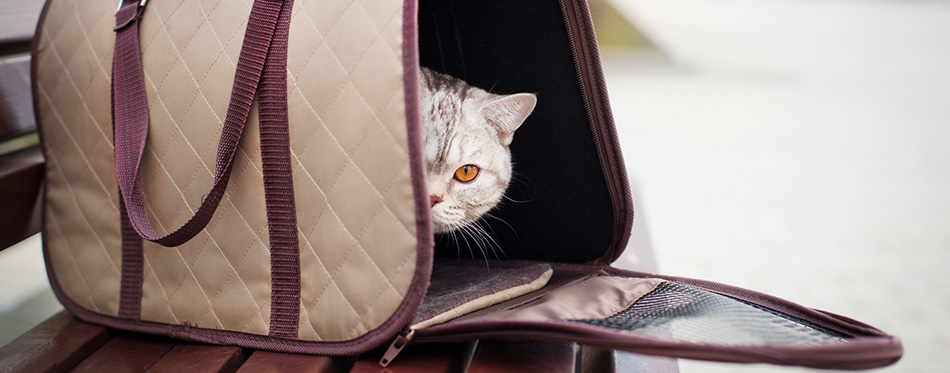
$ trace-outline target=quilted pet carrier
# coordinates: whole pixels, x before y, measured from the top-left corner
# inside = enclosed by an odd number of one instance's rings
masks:
[[[633,209],[586,2],[579,0],[472,1],[280,0],[167,0],[111,2],[105,1],[48,0],[38,27],[33,56],[35,106],[47,162],[43,232],[46,263],[55,293],[68,310],[83,320],[115,328],[204,342],[309,354],[352,355],[391,344],[386,363],[407,343],[497,338],[557,339],[650,354],[740,362],[763,362],[831,368],[864,368],[888,365],[901,357],[900,340],[862,323],[748,290],[697,280],[610,268],[626,246],[633,220]],[[536,92],[539,102],[511,145],[518,175],[507,196],[522,203],[503,203],[486,223],[507,257],[459,259],[458,247],[434,241],[420,127],[418,74],[421,64],[497,93]]]

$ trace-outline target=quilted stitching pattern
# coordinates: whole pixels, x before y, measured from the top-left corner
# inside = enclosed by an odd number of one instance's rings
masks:
[[[364,334],[386,321],[407,293],[415,267],[415,221],[402,97],[401,34],[401,1],[296,1],[292,23],[288,67],[291,142],[301,250],[302,279],[300,339],[314,340],[347,340]],[[40,72],[41,111],[51,168],[47,234],[57,275],[70,297],[85,308],[107,314],[117,313],[120,247],[109,106],[113,4],[58,0],[50,11],[43,36]],[[215,151],[251,2],[206,0],[149,2],[140,30],[151,123],[142,176],[149,216],[159,233],[186,221],[211,185]],[[267,334],[270,292],[269,257],[255,106],[245,130],[225,199],[205,231],[187,244],[171,249],[146,242],[142,316],[145,320]]]
[[[143,191],[147,198],[150,216],[161,231],[181,225],[192,215],[202,197],[211,188],[215,153],[245,24],[233,21],[244,19],[250,10],[249,3],[214,1],[157,2],[150,4],[142,19],[141,32],[146,89],[149,95],[151,124],[149,143],[143,162]],[[269,316],[270,278],[265,211],[256,115],[256,110],[248,123],[232,173],[232,179],[221,206],[204,232],[188,243],[173,249],[150,243],[145,244],[145,277],[143,287],[143,319],[171,323],[188,323],[202,327],[233,330],[257,334],[267,334]]]
[[[110,154],[112,147],[111,115],[90,104],[97,98],[110,97],[111,47],[100,33],[89,34],[85,31],[109,27],[114,21],[108,15],[85,13],[79,3],[65,3],[47,12],[47,26],[42,34],[38,70],[46,72],[44,79],[37,82],[36,92],[44,133],[44,144],[47,148],[47,185],[49,189],[44,238],[51,250],[50,262],[65,294],[83,308],[108,315],[116,315],[118,310],[118,292],[121,260],[118,215],[115,174],[113,161],[95,154]]]
[[[291,26],[288,62],[292,132],[292,154],[297,163],[294,172],[298,203],[298,225],[300,229],[302,279],[300,339],[352,339],[376,327],[388,318],[393,308],[406,294],[416,259],[414,250],[399,249],[414,246],[416,242],[403,104],[401,52],[402,4],[397,1],[355,1],[351,2],[297,1]],[[298,120],[312,125],[292,126]],[[300,201],[317,202],[301,206]]]

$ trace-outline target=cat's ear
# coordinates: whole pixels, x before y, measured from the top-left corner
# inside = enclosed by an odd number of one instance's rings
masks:
[[[488,121],[497,127],[502,144],[506,145],[510,145],[514,133],[523,123],[535,108],[537,101],[536,95],[531,93],[519,93],[509,95],[499,96],[482,107],[482,112]]]

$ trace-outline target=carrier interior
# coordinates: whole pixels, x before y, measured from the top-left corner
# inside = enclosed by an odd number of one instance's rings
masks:
[[[446,258],[480,258],[571,263],[590,262],[604,256],[612,240],[614,212],[580,85],[565,21],[559,2],[551,0],[455,0],[451,1],[422,1],[418,4],[420,65],[464,79],[468,83],[495,93],[533,92],[537,94],[538,103],[533,113],[516,133],[511,146],[515,173],[504,200],[491,214],[497,218],[484,218],[479,222],[495,241],[436,236],[436,256]]]
[[[673,341],[715,346],[812,346],[842,343],[853,337],[753,303],[698,287],[656,278],[644,278],[587,267],[573,267],[547,263],[588,263],[604,256],[613,238],[614,208],[596,143],[560,2],[553,0],[423,0],[418,4],[420,65],[455,76],[494,93],[534,92],[539,97],[536,109],[516,134],[511,147],[516,171],[503,203],[492,214],[505,222],[489,218],[481,221],[503,252],[481,252],[473,241],[457,245],[446,237],[436,238],[436,258],[430,288],[411,325],[433,341],[460,331],[498,336],[498,325],[514,326],[510,333],[517,336],[542,322],[548,329],[568,330],[596,345],[598,334],[617,348],[616,333],[662,341]],[[485,257],[506,262],[480,261]]]

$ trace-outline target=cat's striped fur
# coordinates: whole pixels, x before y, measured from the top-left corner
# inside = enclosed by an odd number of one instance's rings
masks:
[[[424,149],[429,192],[431,196],[433,225],[436,234],[471,228],[474,223],[498,204],[502,199],[512,176],[512,162],[509,148],[514,132],[534,109],[536,102],[535,94],[523,93],[508,95],[494,94],[470,85],[459,79],[422,67],[419,74],[420,94],[420,109],[425,145]],[[479,169],[477,177],[469,182],[462,182],[455,178],[455,170],[466,165],[476,165]]]

